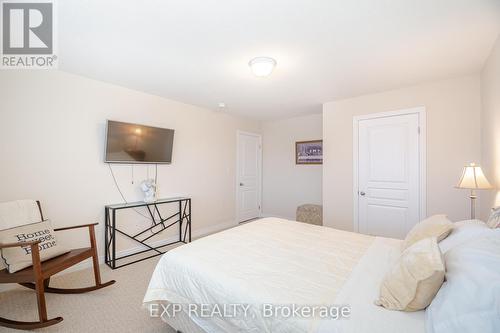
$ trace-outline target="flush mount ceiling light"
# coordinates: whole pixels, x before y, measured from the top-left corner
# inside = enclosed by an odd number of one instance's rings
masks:
[[[256,76],[261,77],[265,77],[270,75],[274,69],[277,63],[275,59],[268,57],[256,57],[249,62],[249,65],[253,74]]]

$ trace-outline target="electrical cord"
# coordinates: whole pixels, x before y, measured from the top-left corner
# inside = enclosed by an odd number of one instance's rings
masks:
[[[119,186],[113,170],[110,163],[107,163],[114,182],[115,186],[119,193],[121,197],[125,204],[127,204],[129,203],[126,199],[124,195]],[[154,220],[149,216],[145,215],[140,212],[135,208],[132,208],[136,213],[149,220],[153,223],[154,223]],[[157,166],[156,164],[156,167],[155,184],[157,180]],[[156,211],[153,211],[153,217],[157,216],[156,215]]]
[[[155,164],[155,185],[158,186],[158,164]]]

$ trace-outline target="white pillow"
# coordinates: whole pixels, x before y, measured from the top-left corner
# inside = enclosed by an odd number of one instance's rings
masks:
[[[426,311],[426,333],[450,333],[454,332],[469,333],[487,333],[500,332],[500,229],[495,229],[480,237],[476,237],[450,249],[445,255],[446,269],[446,281]]]
[[[466,220],[453,223],[452,231],[448,237],[443,240],[438,244],[442,253],[445,254],[450,249],[467,241],[481,236],[491,231],[485,223],[479,220]]]

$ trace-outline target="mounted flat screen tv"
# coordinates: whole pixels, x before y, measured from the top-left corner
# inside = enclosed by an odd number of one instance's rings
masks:
[[[107,126],[105,156],[105,162],[110,163],[139,163],[162,164],[170,164],[172,159],[172,154],[174,134],[174,130],[170,129],[153,127],[129,123],[107,120]]]

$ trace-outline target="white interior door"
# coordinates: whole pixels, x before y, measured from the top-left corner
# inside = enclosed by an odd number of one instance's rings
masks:
[[[261,213],[261,183],[262,165],[261,161],[262,157],[261,135],[243,132],[238,132],[237,147],[237,223],[255,218],[260,217]]]
[[[420,138],[421,132],[420,122],[423,112],[414,112],[369,118],[357,119],[357,141],[358,145],[357,166],[358,188],[356,192],[358,227],[361,233],[402,239],[413,226],[420,221],[422,212],[422,164],[421,142]]]

